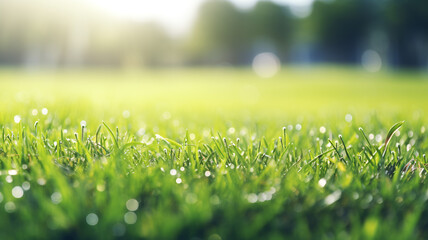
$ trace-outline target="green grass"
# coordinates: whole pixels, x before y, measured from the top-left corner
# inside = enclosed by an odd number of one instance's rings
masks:
[[[211,69],[140,71],[123,72],[99,70],[93,71],[26,72],[8,69],[0,71],[1,90],[0,99],[0,239],[42,239],[53,238],[112,239],[116,238],[181,239],[284,239],[331,239],[428,239],[428,190],[426,182],[427,118],[428,82],[423,74],[396,72],[369,74],[355,69],[324,66],[310,69],[286,68],[273,79],[259,79],[248,69]],[[392,128],[393,124],[403,120],[405,124]]]

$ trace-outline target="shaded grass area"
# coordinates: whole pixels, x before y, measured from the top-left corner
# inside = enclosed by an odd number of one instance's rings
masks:
[[[116,238],[185,239],[248,239],[317,238],[408,239],[427,238],[427,218],[426,151],[428,147],[426,110],[428,82],[424,75],[413,73],[389,73],[369,74],[353,69],[327,67],[306,69],[296,68],[285,69],[274,79],[259,79],[246,69],[215,69],[169,70],[143,72],[73,71],[25,73],[13,70],[3,70],[0,74],[2,88],[0,112],[1,137],[0,142],[0,239],[55,238],[83,238],[112,239]],[[402,119],[407,121],[392,137],[383,157],[384,144],[391,126]]]

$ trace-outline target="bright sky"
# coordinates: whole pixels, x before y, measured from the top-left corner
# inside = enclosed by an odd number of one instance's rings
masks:
[[[203,0],[134,0],[88,0],[110,13],[120,17],[142,21],[156,21],[163,25],[171,34],[181,34],[186,32],[190,27],[194,18],[195,18],[198,7]],[[313,0],[272,0],[275,2],[285,4],[289,4],[296,7],[304,7],[310,5]],[[248,8],[254,5],[258,0],[230,0],[238,6],[244,8]]]

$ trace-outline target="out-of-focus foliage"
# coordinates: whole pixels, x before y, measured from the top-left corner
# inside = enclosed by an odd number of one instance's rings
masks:
[[[143,64],[147,65],[162,64],[171,59],[169,51],[174,45],[164,31],[156,23],[142,23],[115,19],[80,1],[62,1],[46,0],[35,2],[27,0],[10,1],[6,0],[0,0],[0,64],[6,65],[45,66],[51,67],[62,66],[72,66],[95,65],[114,66],[139,65]]]
[[[389,0],[384,10],[386,30],[390,38],[390,48],[394,49],[393,53],[393,63],[397,65],[414,66],[426,67],[428,59],[428,1],[420,0],[405,1],[401,0]]]
[[[287,8],[265,1],[257,3],[254,8],[249,11],[245,11],[238,9],[228,1],[219,1],[211,0],[202,5],[191,38],[190,47],[193,51],[193,62],[202,62],[217,63],[223,61],[234,64],[248,63],[251,58],[257,53],[265,51],[271,51],[281,56],[285,57],[287,48],[290,44],[292,37],[292,25],[293,19]]]
[[[120,19],[112,17],[83,1],[64,0],[60,1],[46,0],[36,2],[28,0],[0,0],[0,65],[46,66],[50,67],[65,66],[153,66],[209,64],[226,64],[240,65],[250,63],[255,55],[262,52],[273,52],[283,61],[296,63],[333,62],[351,64],[360,64],[364,52],[368,50],[375,51],[384,65],[425,68],[428,64],[428,3],[424,0],[392,0],[382,1],[360,0],[349,0],[315,1],[308,16],[296,15],[292,6],[281,5],[268,1],[260,1],[251,8],[242,10],[227,0],[208,0],[201,5],[193,26],[186,36],[169,36],[159,24]]]
[[[427,63],[428,43],[428,2],[421,0],[404,1],[400,0],[377,1],[363,0],[337,0],[333,1],[316,1],[313,6],[313,13],[307,20],[311,26],[311,31],[313,34],[312,41],[318,45],[318,59],[340,62],[355,62],[360,60],[361,52],[365,49],[373,49],[380,53],[383,59],[391,65],[400,66],[426,67]]]
[[[191,49],[193,57],[196,61],[216,62],[228,59],[231,63],[238,63],[248,49],[248,45],[247,41],[249,29],[245,27],[246,20],[246,16],[228,1],[208,1],[200,8],[199,15],[196,21],[189,48]]]
[[[284,57],[284,55],[291,44],[294,36],[293,27],[296,22],[288,8],[282,7],[271,2],[265,1],[261,1],[256,4],[252,11],[249,12],[250,19],[248,28],[252,29],[251,34],[251,39],[255,45],[256,51],[269,50],[275,52],[279,55]]]
[[[327,2],[316,1],[313,6],[313,14],[305,21],[309,21],[312,26],[313,40],[317,44],[320,51],[320,57],[330,61],[351,62],[359,61],[361,54],[361,45],[364,41],[372,26],[373,18],[373,1],[368,0],[347,0],[343,1]]]

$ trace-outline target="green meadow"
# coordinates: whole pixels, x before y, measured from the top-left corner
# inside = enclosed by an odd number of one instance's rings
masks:
[[[273,78],[261,79],[248,68],[216,68],[129,70],[28,70],[0,69],[0,239],[292,239],[428,239],[428,190],[426,180],[428,163],[425,155],[428,148],[428,79],[426,73],[407,71],[387,71],[371,74],[355,68],[328,66],[313,67],[286,66]]]

